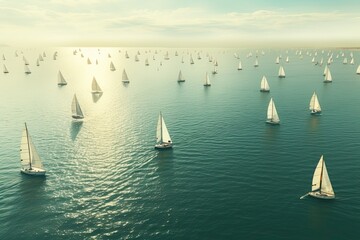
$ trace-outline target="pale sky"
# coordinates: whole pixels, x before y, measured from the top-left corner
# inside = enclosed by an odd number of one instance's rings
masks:
[[[79,0],[75,1],[67,0],[0,0],[0,27],[1,31],[0,44],[14,46],[22,45],[29,46],[35,45],[48,46],[188,46],[194,45],[205,46],[236,46],[256,44],[272,44],[281,46],[286,43],[290,44],[299,43],[315,43],[322,46],[360,46],[360,0],[303,0],[299,1],[285,0],[138,0]]]

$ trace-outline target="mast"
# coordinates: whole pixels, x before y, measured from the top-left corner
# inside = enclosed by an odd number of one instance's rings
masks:
[[[30,171],[32,169],[31,162],[32,164],[31,153],[30,150],[31,152],[29,141],[29,136],[27,126],[25,121],[25,126],[27,141],[28,148],[29,158],[29,163],[30,169],[29,167]]]
[[[161,139],[160,140],[162,144],[163,142],[163,122],[162,124],[163,120],[162,114],[160,111],[160,133]]]
[[[322,180],[323,175],[324,163],[323,156],[322,159],[322,165],[321,169],[320,182],[319,191],[321,195]]]

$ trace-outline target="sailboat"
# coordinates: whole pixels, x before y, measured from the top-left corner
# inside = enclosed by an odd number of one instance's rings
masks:
[[[343,59],[343,64],[347,64],[348,61],[346,57]]]
[[[179,71],[178,80],[176,81],[181,82],[185,82],[185,78],[184,80],[181,70]]]
[[[194,61],[192,56],[190,56],[190,64],[194,64]]]
[[[357,69],[356,74],[360,75],[360,64]]]
[[[101,94],[102,92],[102,91],[95,78],[96,77],[93,77],[92,86],[92,93],[95,94]]]
[[[287,62],[285,63],[289,63],[289,56],[287,56],[285,61]]]
[[[164,120],[161,111],[158,118],[156,133],[156,141],[155,148],[158,149],[162,149],[171,148],[172,146],[172,141],[169,133]]]
[[[3,73],[9,73],[9,72],[5,64],[3,64]]]
[[[36,66],[40,66],[39,59],[37,59],[36,64]]]
[[[319,115],[321,113],[321,109],[318,99],[318,98],[316,93],[315,90],[310,100],[309,107],[310,111],[311,109],[311,114],[314,115]]]
[[[24,70],[26,74],[31,74],[31,71],[29,67],[27,66],[29,65],[24,65]]]
[[[135,55],[135,61],[138,62],[139,60],[138,55]]]
[[[280,78],[285,78],[285,72],[283,67],[281,65],[279,69],[278,76]]]
[[[25,65],[29,65],[29,63],[27,59],[23,56],[23,60],[25,64]]]
[[[323,76],[325,76],[328,70],[328,65],[325,65],[324,72],[323,71]]]
[[[265,76],[263,76],[261,81],[260,88],[260,92],[270,92],[270,88],[267,80]]]
[[[67,83],[60,70],[58,73],[58,85],[60,86],[67,85]]]
[[[210,80],[207,71],[206,73],[204,86],[211,86]]]
[[[259,65],[257,57],[254,64],[254,67],[258,67]]]
[[[116,69],[112,61],[111,61],[110,65],[110,69],[111,71],[115,71]]]
[[[87,64],[91,64],[91,61],[88,57],[87,60]]]
[[[149,66],[149,61],[147,57],[145,60],[145,66]]]
[[[275,61],[276,64],[279,64],[280,60],[280,58],[278,56]]]
[[[125,70],[124,68],[122,75],[122,82],[125,83],[129,83],[129,79]]]
[[[3,53],[2,58],[5,62],[6,59],[4,54]]]
[[[352,65],[354,65],[354,58],[351,58],[350,63]]]
[[[76,96],[76,95],[75,93],[73,98],[72,105],[72,117],[75,119],[83,119],[84,117],[83,113],[80,106]]]
[[[276,125],[280,124],[280,120],[276,109],[275,104],[272,98],[271,98],[268,106],[267,113],[267,118],[266,123],[274,125]]]
[[[218,72],[216,65],[214,65],[214,71],[213,69],[212,74],[217,74]]]
[[[332,76],[330,71],[330,67],[329,69],[328,67],[325,75],[325,80],[322,82],[327,83],[331,83],[332,81]]]
[[[22,136],[20,148],[20,154],[21,166],[22,166],[20,171],[25,174],[32,175],[44,176],[46,172],[46,171],[43,166],[41,159],[33,143],[28,131],[26,123],[25,122],[25,127],[22,133]]]
[[[242,65],[241,60],[238,65],[237,71],[238,70],[242,70]]]
[[[309,195],[316,198],[325,199],[333,199],[335,198],[335,194],[329,177],[325,163],[325,161],[322,155],[316,167],[313,175],[311,192],[310,192],[299,198],[301,199],[308,195]]]

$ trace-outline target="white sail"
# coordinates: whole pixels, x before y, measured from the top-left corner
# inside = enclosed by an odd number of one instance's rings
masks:
[[[115,71],[116,69],[112,61],[111,61],[110,65],[110,69],[111,71]]]
[[[145,66],[149,66],[149,61],[147,57],[145,60]]]
[[[207,71],[206,73],[204,86],[211,86],[210,80]]]
[[[357,69],[356,74],[360,74],[360,64]]]
[[[185,78],[184,80],[181,70],[179,71],[178,80],[176,81],[181,82],[185,82]]]
[[[257,57],[254,64],[254,67],[258,67],[259,65]]]
[[[280,60],[280,58],[278,56],[275,61],[276,64],[279,64]]]
[[[238,70],[242,70],[242,65],[241,60],[238,65]]]
[[[92,93],[102,93],[102,90],[98,84],[95,78],[96,77],[93,77],[92,84]]]
[[[161,112],[160,113],[158,119],[157,125],[156,136],[156,143],[155,147],[163,148],[166,147],[171,147],[172,141]]]
[[[67,83],[60,70],[58,73],[58,85],[67,85]]]
[[[267,80],[265,76],[263,76],[261,82],[260,87],[260,91],[265,92],[269,92],[270,90],[270,88]]]
[[[335,196],[329,176],[327,170],[325,163],[325,160],[323,159],[323,155],[322,155],[316,167],[313,175],[312,184],[312,192],[317,192],[321,199],[321,195],[326,196],[328,197],[326,198],[334,198]],[[315,195],[316,197],[316,194],[309,194],[313,196]]]
[[[324,82],[332,82],[332,76],[330,71],[330,67],[329,69],[328,67],[325,75],[325,79]]]
[[[309,110],[310,109],[312,113],[321,112],[321,109],[318,99],[316,92],[314,92],[310,100],[309,106]]]
[[[9,73],[9,72],[5,64],[3,64],[3,73]]]
[[[75,93],[73,98],[72,105],[72,117],[76,119],[80,119],[84,118],[84,116],[78,101]]]
[[[44,175],[45,171],[40,157],[30,136],[25,122],[25,127],[22,133],[22,136],[20,148],[20,156],[22,169],[20,170],[24,173],[30,174],[33,175]]]
[[[122,75],[122,82],[127,83],[129,83],[129,79],[125,70],[124,68]]]
[[[353,65],[354,65],[354,58],[351,58],[350,64]]]
[[[288,64],[289,60],[289,56],[286,57],[286,61]]]
[[[29,69],[28,65],[24,65],[24,70],[26,74],[31,74],[31,70]]]
[[[275,104],[272,98],[271,98],[268,106],[267,113],[267,122],[270,123],[275,124],[279,124],[280,122],[280,120],[276,109]]]
[[[346,57],[345,57],[343,61],[343,64],[347,64],[348,61]]]
[[[323,76],[325,76],[328,70],[328,66],[326,65],[325,64],[324,73],[323,71]]]
[[[281,78],[285,78],[285,72],[283,67],[281,66],[279,67],[278,76]]]

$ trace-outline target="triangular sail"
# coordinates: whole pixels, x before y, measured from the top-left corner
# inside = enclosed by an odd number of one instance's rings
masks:
[[[24,65],[24,70],[26,74],[30,74],[31,72],[30,67],[29,69],[28,65]]]
[[[238,70],[242,70],[242,65],[241,60],[238,65]]]
[[[122,75],[122,81],[125,82],[129,82],[129,79],[125,70],[124,68]]]
[[[358,74],[360,74],[360,65],[359,65],[356,72]]]
[[[9,72],[5,64],[3,64],[3,73],[9,73]]]
[[[325,75],[325,81],[330,82],[332,81],[332,76],[330,70],[330,68],[327,68],[327,71]]]
[[[21,151],[20,155],[21,159],[21,164],[23,168],[30,168],[34,167],[39,168],[43,168],[43,165],[40,157],[32,141],[27,129],[26,124],[22,134],[22,136],[20,150]]]
[[[181,71],[180,69],[178,77],[178,81],[184,81],[184,79]]]
[[[157,143],[161,144],[162,143],[168,143],[172,142],[170,135],[166,126],[165,122],[161,113],[160,112],[157,125],[157,129],[156,133]]]
[[[73,117],[78,118],[83,118],[83,113],[77,99],[76,95],[75,93],[73,98],[72,105],[72,113]]]
[[[111,71],[115,71],[116,69],[112,61],[110,64],[110,69]]]
[[[261,85],[260,90],[267,91],[271,90],[270,89],[268,82],[265,76],[263,76],[261,81]]]
[[[317,96],[318,95],[314,92],[311,98],[309,106],[309,109],[312,110],[319,112],[321,111],[321,109]]]
[[[92,86],[92,92],[95,93],[101,93],[102,91],[95,78],[96,77],[93,77]]]
[[[67,83],[60,70],[58,73],[58,85],[66,85]]]
[[[205,80],[205,84],[203,85],[207,86],[210,86],[211,85],[209,77],[207,71],[206,73]]]
[[[327,170],[324,159],[323,160],[323,155],[322,155],[317,165],[313,175],[312,184],[312,191],[320,191],[320,193],[324,193],[332,195],[334,195],[334,192],[332,186]]]
[[[285,77],[285,72],[283,67],[281,66],[280,66],[278,74],[279,77]]]
[[[275,104],[272,98],[271,98],[268,106],[267,115],[267,119],[272,121],[273,122],[277,123],[281,121],[280,120],[276,109]]]

